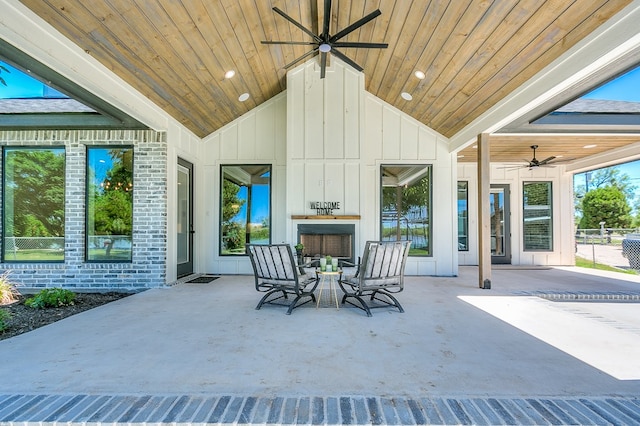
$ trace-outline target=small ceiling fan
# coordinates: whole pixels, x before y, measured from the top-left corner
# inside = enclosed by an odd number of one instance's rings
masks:
[[[530,169],[547,166],[551,166],[556,163],[570,161],[573,159],[568,159],[556,160],[557,156],[551,156],[542,160],[538,160],[536,157],[536,150],[538,147],[538,145],[531,145],[530,147],[533,151],[533,158],[530,160],[524,160],[527,164],[522,166],[514,167],[508,167],[511,169],[527,168]]]
[[[536,150],[538,147],[538,145],[532,145],[531,148],[533,151],[533,157],[532,159],[528,161],[528,168],[540,167],[541,166],[546,166],[556,158],[556,156],[551,156],[545,159],[540,161],[536,159]]]
[[[497,167],[500,169],[507,169],[511,170],[522,169],[534,169],[538,167],[553,167],[554,164],[574,160],[573,158],[565,158],[556,160],[557,156],[553,155],[542,160],[538,160],[536,157],[536,149],[538,149],[538,145],[531,145],[531,149],[533,150],[533,158],[530,160],[522,160],[528,164],[520,166],[515,166]]]
[[[277,13],[293,24],[307,34],[312,37],[313,41],[261,41],[262,44],[303,45],[308,45],[313,46],[313,49],[285,65],[284,68],[288,68],[302,60],[320,51],[321,78],[325,77],[327,57],[327,53],[331,53],[359,71],[364,69],[337,49],[340,48],[388,48],[388,43],[348,42],[343,42],[339,40],[382,14],[378,8],[377,9],[333,35],[329,35],[329,28],[331,13],[332,0],[324,0],[324,12],[322,33],[315,34],[277,7],[271,8]]]

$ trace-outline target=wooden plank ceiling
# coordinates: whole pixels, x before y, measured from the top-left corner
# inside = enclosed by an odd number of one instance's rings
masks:
[[[308,45],[262,45],[261,40],[310,41],[311,37],[274,12],[271,7],[277,7],[316,34],[322,30],[324,0],[111,0],[91,1],[65,0],[21,0],[25,5],[199,136],[206,136],[284,90],[286,82],[284,65],[310,50]],[[553,0],[420,0],[333,0],[329,33],[333,34],[378,8],[383,14],[350,34],[342,41],[383,42],[390,44],[387,49],[345,48],[341,51],[365,69],[366,90],[449,138],[598,27],[628,4],[631,0],[597,0],[583,1]],[[410,93],[414,99],[409,102],[400,97],[402,92]],[[227,70],[236,70],[235,78],[224,79]],[[425,79],[415,78],[414,72],[419,70],[427,74]],[[242,103],[237,98],[245,92],[251,96]]]
[[[527,135],[505,135],[497,134],[490,136],[490,157],[492,162],[524,164],[531,160],[533,156],[532,145],[537,145],[536,154],[536,159],[540,161],[551,156],[556,156],[555,161],[566,162],[576,160],[634,144],[640,144],[640,135],[611,134],[607,135],[583,134],[559,134],[547,135],[543,134]],[[477,162],[477,148],[475,144],[461,150],[458,154],[458,162]]]

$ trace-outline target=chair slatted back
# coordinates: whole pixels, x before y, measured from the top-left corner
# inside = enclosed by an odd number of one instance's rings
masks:
[[[286,244],[258,245],[250,244],[246,246],[249,254],[256,278],[256,285],[258,285],[258,280],[267,284],[275,284],[295,286],[298,282],[298,277],[295,268],[295,264],[290,246]]]
[[[402,288],[403,284],[404,270],[409,251],[411,241],[394,241],[390,242],[368,241],[366,244],[359,274],[363,285],[368,286],[382,285],[383,286],[398,286]]]

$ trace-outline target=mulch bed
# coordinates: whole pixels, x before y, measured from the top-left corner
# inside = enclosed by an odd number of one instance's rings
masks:
[[[11,316],[7,322],[8,328],[0,334],[0,340],[6,339],[20,334],[25,333],[60,320],[73,315],[105,304],[131,295],[132,293],[107,292],[109,293],[76,293],[75,305],[52,308],[36,309],[24,305],[24,300],[32,295],[26,295],[20,296],[19,300],[9,305],[0,305],[0,310],[8,311]]]

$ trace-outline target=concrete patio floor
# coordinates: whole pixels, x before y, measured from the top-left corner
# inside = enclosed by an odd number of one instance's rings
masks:
[[[317,309],[309,303],[287,316],[284,309],[270,305],[254,310],[260,295],[253,289],[253,276],[224,276],[208,284],[178,284],[169,288],[149,290],[0,342],[0,423],[60,423],[113,422],[234,423],[373,424],[394,423],[489,424],[621,424],[640,423],[640,277],[623,274],[591,273],[579,268],[494,268],[491,291],[477,288],[477,267],[461,267],[459,277],[407,277],[405,291],[398,296],[406,313],[385,309],[374,310],[371,319],[354,307]],[[280,400],[277,416],[271,414]]]

